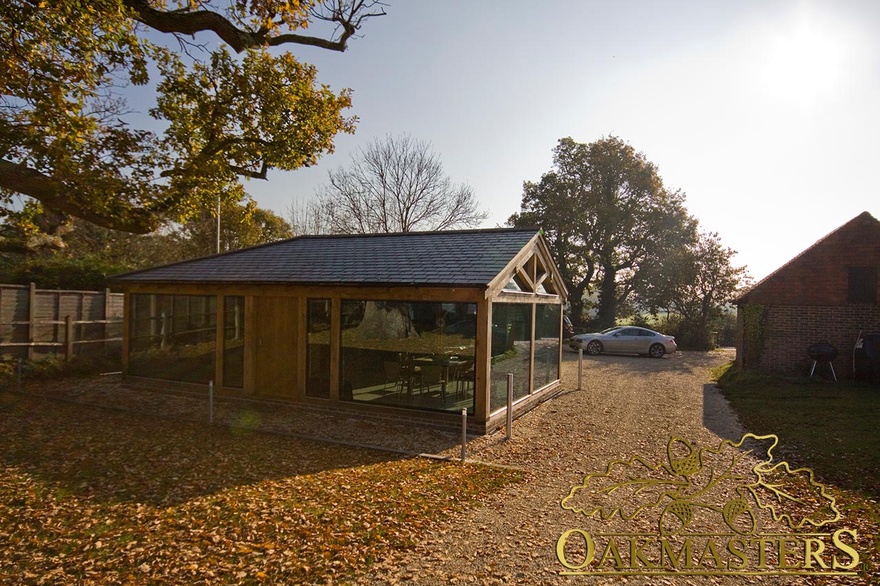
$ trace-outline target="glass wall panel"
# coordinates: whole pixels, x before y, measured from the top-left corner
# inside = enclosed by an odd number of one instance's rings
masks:
[[[307,299],[307,376],[306,395],[310,397],[323,398],[330,398],[330,353],[331,301],[327,299]]]
[[[243,296],[225,296],[224,300],[223,375],[223,383],[225,387],[243,388],[244,376],[244,337],[245,301]]]
[[[507,400],[507,373],[513,373],[513,399],[517,400],[528,395],[531,381],[530,369],[532,325],[532,304],[494,303],[492,311],[492,329],[490,391],[490,412],[505,407]]]
[[[216,296],[133,294],[132,299],[129,357],[129,374],[137,376],[206,384],[215,378],[215,360],[217,328]]]
[[[446,410],[458,412],[465,407],[472,414],[474,409],[475,370],[476,303],[460,303],[351,300],[343,300],[341,307],[341,383],[340,396],[342,400],[429,410]]]
[[[535,318],[535,338],[533,384],[532,389],[537,390],[558,379],[559,375],[559,363],[561,311],[560,305],[537,304]]]

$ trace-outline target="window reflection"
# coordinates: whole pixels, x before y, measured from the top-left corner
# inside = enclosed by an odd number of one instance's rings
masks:
[[[532,304],[495,303],[493,307],[493,315],[491,354],[492,354],[491,369],[490,412],[507,406],[507,373],[513,373],[513,399],[517,400],[528,395],[531,381],[530,376],[531,345],[532,325],[531,320]]]
[[[559,365],[561,310],[561,306],[557,305],[536,304],[535,331],[534,366],[533,379],[533,390],[538,390],[559,378]]]
[[[223,373],[223,385],[227,387],[242,388],[244,376],[244,297],[238,296],[225,296],[224,300]]]
[[[325,398],[330,398],[330,327],[331,303],[329,299],[309,299],[307,306],[307,376],[306,395],[310,397]]]
[[[473,411],[474,402],[476,315],[476,304],[427,302],[343,300],[341,306],[341,383],[340,396],[343,400],[430,410]]]
[[[129,357],[129,374],[137,376],[206,384],[215,377],[215,361],[217,326],[216,296],[132,294]]]

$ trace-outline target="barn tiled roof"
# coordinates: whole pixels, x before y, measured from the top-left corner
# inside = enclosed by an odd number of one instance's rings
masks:
[[[436,232],[331,236],[303,236],[255,247],[114,276],[113,281],[124,283],[247,283],[325,285],[412,285],[435,286],[484,286],[490,283],[537,234],[537,229],[511,228]]]
[[[813,265],[817,262],[814,258],[820,258],[819,265],[812,266],[807,270],[815,274],[820,271],[827,275],[829,266],[839,265],[842,260],[839,249],[853,251],[857,255],[861,254],[851,242],[835,245],[838,249],[830,252],[834,259],[822,258],[821,251],[823,247],[834,246],[830,244],[834,239],[851,234],[861,241],[866,233],[874,236],[873,241],[877,241],[877,236],[880,232],[880,222],[869,213],[865,211],[823,237],[746,290],[734,300],[734,304],[741,305],[752,302],[754,296],[777,289],[772,296],[778,298],[780,289],[788,296],[802,295],[792,284],[784,281],[785,274],[794,272],[799,264],[813,257]],[[877,262],[879,251],[874,247],[873,253],[859,257],[862,263],[872,264]],[[810,281],[817,281],[814,276]]]

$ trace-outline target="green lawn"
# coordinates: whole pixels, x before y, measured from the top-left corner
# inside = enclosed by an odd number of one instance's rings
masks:
[[[372,565],[423,540],[442,520],[519,478],[515,471],[400,457],[381,452],[139,416],[0,393],[0,583],[154,584],[160,583],[336,583],[364,572]]]
[[[815,380],[787,380],[751,372],[739,372],[729,365],[715,373],[724,396],[728,399],[747,431],[757,434],[776,434],[780,440],[778,456],[797,466],[813,468],[818,481],[833,490],[843,509],[842,525],[857,528],[868,555],[867,563],[874,573],[879,568],[880,544],[880,477],[880,387],[847,381],[835,382]]]
[[[811,467],[822,480],[843,488],[862,491],[874,497],[880,497],[880,387],[850,382],[834,382],[810,380],[788,381],[777,378],[729,370],[719,379],[719,385],[748,430],[755,433],[774,433],[779,436],[782,449],[789,451],[784,455],[795,463]]]

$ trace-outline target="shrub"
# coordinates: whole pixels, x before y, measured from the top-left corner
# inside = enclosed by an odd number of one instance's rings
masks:
[[[679,348],[687,350],[709,350],[717,347],[717,337],[714,332],[707,328],[675,315],[664,318],[658,318],[648,327],[673,336]]]
[[[737,317],[735,311],[728,311],[723,314],[720,321],[720,326],[718,332],[718,344],[721,346],[725,346],[729,347],[736,346],[736,339]]]
[[[16,373],[15,374],[16,366],[14,361],[3,360],[5,361],[0,362],[0,389],[11,388],[15,381]]]
[[[40,289],[101,290],[106,286],[106,276],[131,270],[129,265],[110,261],[94,255],[87,255],[79,258],[71,258],[60,256],[30,258],[19,264],[5,268],[2,273],[2,277],[5,282],[27,285],[33,281]]]
[[[22,361],[22,380],[43,380],[67,377],[92,375],[104,372],[117,371],[121,369],[121,363],[118,358],[101,356],[103,357],[75,357],[68,362],[58,357],[51,357],[33,361]],[[14,386],[16,379],[16,360],[5,360],[0,363],[0,389],[9,389]]]

